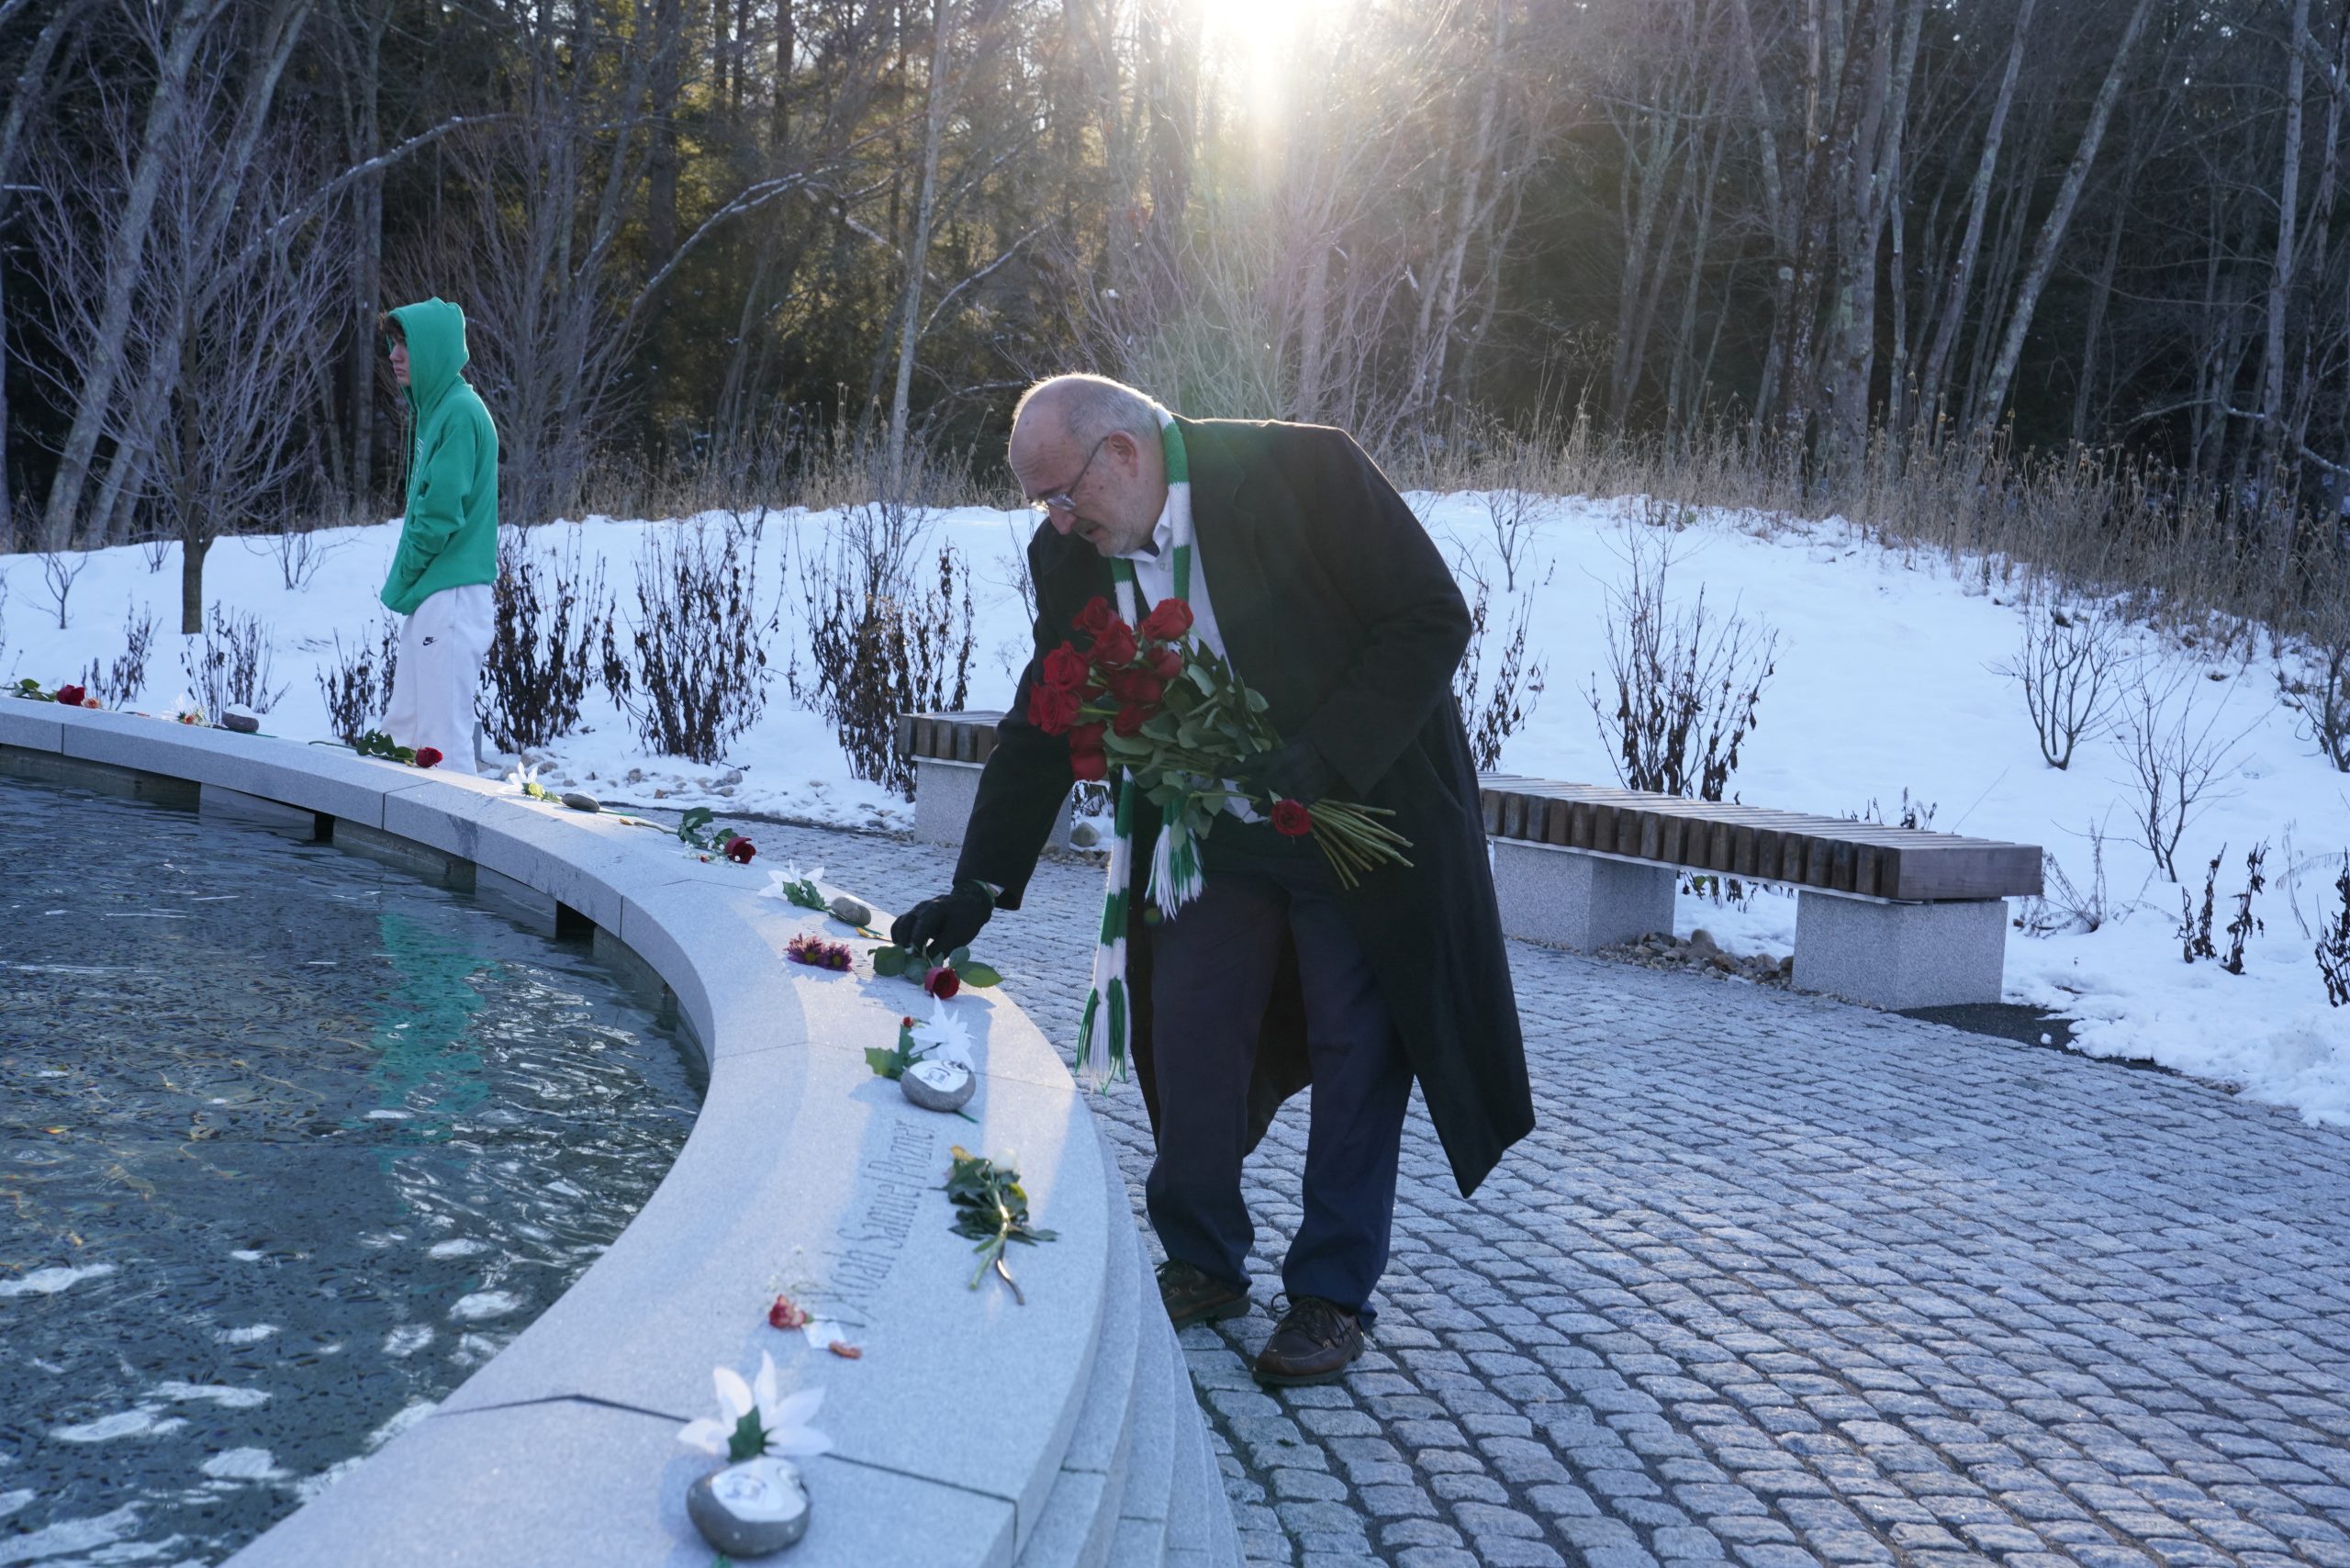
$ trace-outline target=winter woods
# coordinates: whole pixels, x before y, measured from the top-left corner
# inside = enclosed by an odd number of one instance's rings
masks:
[[[2166,505],[2214,509],[2283,613],[2327,570],[2350,470],[2350,217],[2343,209],[2350,22],[2309,0],[1644,0],[1238,5],[1230,0],[612,0],[450,7],[402,0],[0,0],[0,345],[6,345],[0,538],[43,549],[182,537],[193,625],[204,541],[396,497],[403,431],[369,326],[383,303],[439,292],[465,303],[477,379],[506,431],[507,515],[529,523],[666,479],[789,478],[836,420],[871,429],[880,486],[905,486],[910,454],[991,446],[1020,384],[1070,365],[1122,375],[1196,412],[1337,421],[1401,468],[1457,459],[1494,427],[1572,414],[1656,448],[1718,448],[1809,497],[1848,496],[1935,452],[1996,466],[2025,450],[2129,454]]]

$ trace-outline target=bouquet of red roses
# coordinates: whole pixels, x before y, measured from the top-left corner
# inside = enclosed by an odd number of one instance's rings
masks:
[[[1382,863],[1405,864],[1409,841],[1382,821],[1392,811],[1326,799],[1309,805],[1294,800],[1253,796],[1229,782],[1254,756],[1277,750],[1281,743],[1263,717],[1267,701],[1239,680],[1224,659],[1192,638],[1191,608],[1178,598],[1162,601],[1136,627],[1130,626],[1099,596],[1082,608],[1072,625],[1090,644],[1082,652],[1068,641],[1044,657],[1028,705],[1028,720],[1049,734],[1069,736],[1075,778],[1101,781],[1116,767],[1127,768],[1146,798],[1159,808],[1166,826],[1149,891],[1169,914],[1199,890],[1195,846],[1230,800],[1261,804],[1277,832],[1291,836],[1311,836],[1345,888]]]

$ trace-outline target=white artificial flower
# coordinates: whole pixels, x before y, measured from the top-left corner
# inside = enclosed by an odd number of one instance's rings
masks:
[[[518,762],[516,768],[508,775],[506,781],[526,790],[537,781],[541,767]]]
[[[746,1416],[755,1417],[765,1454],[790,1458],[809,1457],[829,1451],[833,1446],[830,1437],[807,1424],[823,1403],[824,1392],[822,1388],[802,1390],[786,1398],[778,1396],[777,1370],[770,1353],[763,1351],[755,1382],[749,1384],[730,1367],[713,1368],[713,1381],[723,1417],[718,1419],[704,1417],[689,1423],[678,1433],[680,1442],[720,1457],[731,1457],[733,1440]]]
[[[195,713],[200,716],[201,712],[187,691],[184,690],[173,699],[167,710],[167,716],[176,719],[185,714]]]
[[[824,868],[820,865],[803,871],[793,862],[787,862],[783,874],[786,880],[792,881],[804,881],[814,883],[822,879],[824,874]]]
[[[971,1040],[968,1027],[950,1009],[946,1002],[934,998],[932,1002],[932,1016],[928,1021],[914,1025],[911,1032],[916,1043],[923,1047],[927,1060],[957,1064],[968,1070],[975,1070],[970,1053]]]
[[[789,902],[788,888],[791,881],[783,871],[770,869],[767,874],[768,878],[767,885],[759,890],[756,896]]]

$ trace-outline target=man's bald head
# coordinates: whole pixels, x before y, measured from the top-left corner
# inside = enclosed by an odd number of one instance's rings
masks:
[[[1158,406],[1139,391],[1105,377],[1076,373],[1041,381],[1028,389],[1016,407],[1006,459],[1031,501],[1069,501],[1047,507],[1048,521],[1063,534],[1077,532],[1107,556],[1130,553],[1147,542],[1165,503],[1166,485]]]

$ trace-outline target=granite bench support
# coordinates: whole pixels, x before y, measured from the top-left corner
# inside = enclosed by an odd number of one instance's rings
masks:
[[[914,837],[925,842],[960,846],[976,796],[979,775],[996,742],[996,725],[1003,715],[988,710],[954,712],[902,714],[897,719],[896,736],[898,753],[912,762],[916,775]],[[1057,847],[1070,848],[1073,795],[1064,799],[1048,842]]]
[[[2000,1000],[2009,896],[2039,892],[2042,855],[2037,846],[1611,789],[1494,775],[1480,779],[1503,927],[1507,934],[1585,952],[1673,929],[1675,886],[1686,872],[1792,886],[1798,894],[1794,984],[1892,1010]]]
[[[804,970],[780,960],[790,935],[824,927],[823,917],[756,897],[756,873],[686,858],[668,836],[526,801],[492,780],[420,771],[279,740],[0,698],[0,790],[13,778],[83,787],[330,841],[498,902],[566,935],[592,935],[598,956],[636,987],[657,988],[704,1058],[710,1086],[687,1144],[645,1205],[580,1279],[435,1408],[235,1555],[235,1568],[383,1568],[629,1562],[704,1568],[712,1557],[682,1516],[684,1486],[711,1465],[676,1441],[683,1419],[711,1413],[710,1368],[775,1352],[787,1386],[824,1386],[834,1451],[807,1463],[817,1519],[789,1560],[800,1568],[1092,1568],[1125,1562],[1238,1568],[1237,1535],[1183,1358],[1155,1297],[1113,1152],[1050,1041],[1001,992],[964,1003],[981,1079],[969,1126],[915,1110],[864,1064],[864,1048],[895,1039],[898,982]],[[939,1190],[950,1142],[1016,1153],[1038,1215],[1060,1238],[1020,1260],[1028,1305],[966,1288],[970,1260]],[[764,1308],[787,1277],[822,1307],[854,1315],[867,1357],[845,1362],[767,1327]]]

